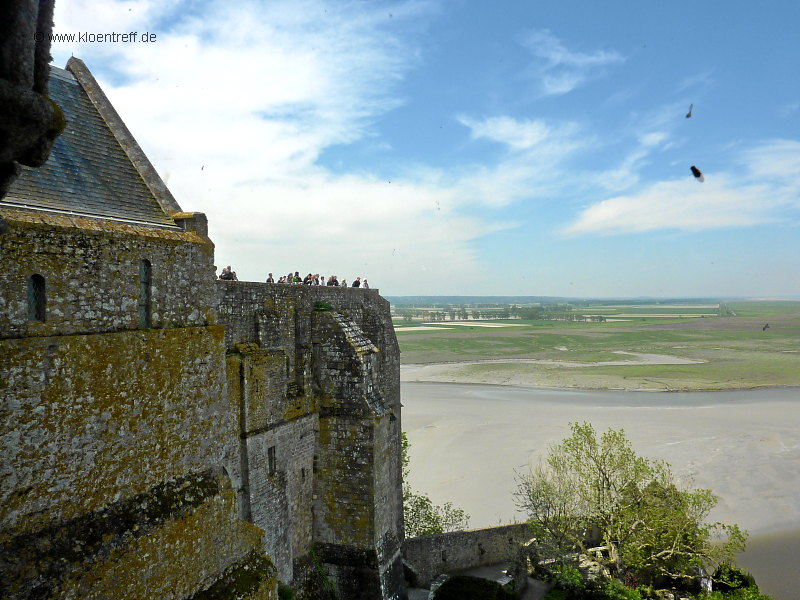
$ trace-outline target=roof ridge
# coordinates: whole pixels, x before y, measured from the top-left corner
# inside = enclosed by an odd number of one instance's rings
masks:
[[[81,59],[72,56],[67,63],[66,68],[75,78],[81,86],[137,171],[165,214],[170,215],[175,212],[182,212],[181,208],[129,130],[104,93],[94,77]]]

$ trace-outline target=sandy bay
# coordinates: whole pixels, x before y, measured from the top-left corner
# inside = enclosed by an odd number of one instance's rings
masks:
[[[742,563],[753,570],[766,592],[787,600],[786,590],[795,588],[798,582],[793,565],[760,560],[784,547],[796,547],[800,532],[800,388],[767,388],[737,391],[667,393],[599,390],[587,391],[489,385],[409,382],[409,370],[404,368],[402,389],[403,403],[403,426],[411,443],[411,485],[430,495],[435,502],[453,501],[472,515],[471,526],[482,527],[524,518],[513,505],[514,473],[539,460],[549,445],[567,435],[570,421],[591,421],[597,429],[623,428],[637,451],[644,456],[668,460],[678,477],[713,490],[721,499],[711,518],[739,524],[750,531],[755,554],[742,556]],[[785,575],[779,580],[766,581],[769,563]]]

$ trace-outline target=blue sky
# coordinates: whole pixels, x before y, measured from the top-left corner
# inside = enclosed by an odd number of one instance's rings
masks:
[[[377,0],[222,2],[57,0],[55,33],[155,33],[150,43],[53,43],[54,64],[62,67],[72,53],[86,62],[184,209],[206,212],[219,266],[232,264],[241,279],[258,280],[296,270],[353,279],[357,274],[388,295],[729,296],[800,297],[800,81],[798,77],[800,4],[793,0],[709,0],[702,2],[471,0],[384,2]],[[702,169],[706,181],[697,183],[688,167]]]

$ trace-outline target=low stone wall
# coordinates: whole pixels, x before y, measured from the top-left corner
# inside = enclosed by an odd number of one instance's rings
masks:
[[[513,558],[519,545],[531,539],[531,531],[526,522],[489,528],[445,533],[406,539],[402,545],[403,562],[417,574],[417,587],[427,587],[438,575],[503,562]]]

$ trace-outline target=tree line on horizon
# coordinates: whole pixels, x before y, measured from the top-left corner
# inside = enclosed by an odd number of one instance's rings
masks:
[[[531,320],[551,320],[581,322],[606,322],[606,317],[602,315],[585,315],[576,311],[573,306],[561,304],[554,305],[532,306],[511,305],[483,307],[447,306],[440,308],[422,308],[412,307],[395,309],[394,314],[406,322],[410,322],[417,318],[430,322],[440,322],[460,320],[506,320],[510,319]]]

